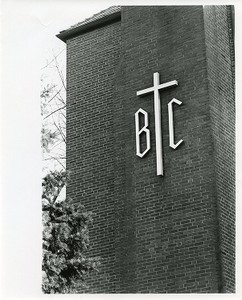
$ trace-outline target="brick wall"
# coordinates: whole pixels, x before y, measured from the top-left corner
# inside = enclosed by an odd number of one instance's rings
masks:
[[[110,292],[115,289],[115,270],[112,266],[115,254],[114,250],[115,246],[114,215],[115,211],[114,204],[115,197],[114,193],[113,170],[114,150],[113,104],[115,97],[113,90],[113,86],[120,55],[120,23],[116,22],[107,26],[88,32],[67,41],[67,165],[67,169],[72,172],[70,181],[67,188],[67,194],[75,201],[80,201],[85,205],[86,209],[93,212],[94,222],[90,232],[90,239],[93,245],[90,254],[96,256],[101,256],[103,260],[100,274],[94,275],[92,280],[88,281],[89,288],[87,292]]]
[[[91,276],[86,293],[159,293],[218,292],[222,291],[224,279],[221,272],[221,260],[224,260],[223,269],[229,268],[219,250],[222,239],[225,251],[226,224],[219,210],[226,201],[223,196],[222,183],[216,184],[218,170],[223,154],[215,144],[216,134],[219,126],[216,115],[212,111],[212,104],[216,102],[211,95],[214,89],[211,85],[211,74],[212,66],[207,59],[209,43],[206,28],[206,44],[205,39],[203,6],[151,7],[134,7],[130,6],[121,8],[122,20],[87,32],[67,41],[67,80],[68,84],[67,105],[67,168],[73,172],[67,191],[74,201],[80,201],[94,213],[94,224],[90,232],[91,254],[101,256],[103,260],[99,274]],[[154,72],[160,72],[161,82],[178,80],[180,86],[161,91],[164,164],[165,171],[164,176],[156,177],[155,141],[153,101],[153,94],[137,98],[136,91],[152,86]],[[149,113],[151,136],[151,150],[142,160],[135,155],[135,133],[134,114],[141,107]],[[175,151],[169,146],[167,103],[174,97],[183,102],[182,106],[174,107],[175,140],[185,140]],[[224,224],[223,235],[220,229],[220,223]],[[218,196],[220,185],[222,190]]]
[[[234,85],[234,51],[232,27],[231,12],[231,7],[227,6],[207,6],[204,11],[205,17],[205,23],[209,88],[211,119],[211,126],[214,144],[214,157],[215,161],[217,190],[218,209],[218,219],[220,242],[220,247],[219,252],[221,256],[223,288],[223,292],[235,292],[235,196],[235,108]]]
[[[117,217],[119,242],[118,246],[117,261],[121,291],[134,292],[216,292],[219,288],[219,267],[216,254],[217,238],[216,232],[214,174],[208,101],[206,71],[206,55],[205,51],[202,7],[186,7],[129,7],[123,9],[122,22],[122,59],[116,87],[117,91],[115,112],[116,128],[115,152],[117,157],[115,183],[117,202],[117,211],[122,217]],[[165,177],[156,177],[153,96],[136,97],[136,91],[152,85],[152,74],[157,71],[160,73],[163,83],[175,79],[179,81],[179,86],[161,93],[162,103],[162,117]],[[141,107],[149,112],[152,143],[152,149],[147,156],[140,160],[135,154],[134,113]],[[175,118],[176,138],[183,138],[185,142],[175,151],[168,146],[168,127],[167,104],[174,96],[183,102],[183,106],[175,109]]]

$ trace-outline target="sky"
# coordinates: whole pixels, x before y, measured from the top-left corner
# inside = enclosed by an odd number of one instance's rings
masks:
[[[40,133],[41,124],[39,100],[40,88],[40,78],[43,71],[43,67],[53,57],[53,53],[57,54],[65,48],[65,44],[56,37],[59,32],[112,5],[138,4],[142,5],[203,4],[236,4],[236,32],[241,32],[240,27],[242,12],[239,1],[148,1],[83,1],[71,0],[67,1],[61,0],[2,0],[0,9],[1,13],[1,67],[0,80],[1,84],[0,133],[0,200],[1,238],[0,242],[3,246],[0,253],[1,269],[0,286],[5,299],[45,299],[40,290],[41,278],[40,268],[41,264],[41,164]],[[238,45],[241,45],[241,39],[237,33],[236,60],[237,75],[241,75],[241,57]],[[237,159],[237,173],[238,181],[242,181],[242,159]],[[242,140],[237,133],[237,145],[242,145]],[[240,132],[241,124],[237,117],[237,132]],[[237,105],[237,114],[240,114],[241,106]],[[237,203],[237,209],[241,212],[241,204]],[[237,195],[238,199],[242,193],[239,188]],[[239,99],[239,88],[236,95]],[[63,59],[65,59],[65,54],[63,50]]]
[[[87,5],[85,1],[39,1],[22,0],[14,1],[9,0],[1,2],[1,108],[0,129],[1,135],[0,144],[1,158],[0,162],[1,174],[0,186],[1,190],[1,244],[5,245],[1,249],[1,272],[0,285],[6,299],[10,297],[16,299],[38,299],[43,297],[41,293],[41,197],[41,159],[40,136],[41,123],[39,98],[40,90],[40,78],[43,73],[42,67],[58,52],[65,48],[65,44],[56,37],[59,32],[101,10],[106,8],[107,4],[101,1],[99,3],[92,1]]]

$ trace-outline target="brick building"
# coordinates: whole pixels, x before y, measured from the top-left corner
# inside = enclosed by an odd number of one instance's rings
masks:
[[[67,169],[73,173],[66,192],[75,201],[81,201],[94,215],[94,223],[90,232],[91,254],[101,256],[103,260],[99,273],[91,275],[86,293],[230,293],[235,291],[235,173],[234,137],[235,121],[234,73],[233,6],[125,6],[110,8],[60,33],[58,37],[67,44]],[[138,92],[152,87],[149,91]]]

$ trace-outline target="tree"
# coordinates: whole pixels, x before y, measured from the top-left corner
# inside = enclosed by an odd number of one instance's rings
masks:
[[[43,223],[43,252],[42,269],[43,273],[42,288],[44,293],[77,293],[82,291],[85,284],[85,280],[89,273],[98,269],[100,262],[99,258],[88,257],[89,239],[89,233],[88,228],[92,221],[92,216],[90,212],[87,212],[83,206],[74,203],[69,199],[65,197],[61,199],[60,194],[67,182],[70,174],[66,172],[65,165],[65,145],[66,141],[65,128],[66,124],[65,103],[65,92],[66,88],[63,74],[58,64],[56,55],[53,60],[47,66],[53,65],[59,77],[61,85],[49,83],[42,86],[41,99],[41,111],[43,120],[42,129],[42,138],[43,160],[48,163],[45,167],[45,172],[42,182],[42,201]],[[50,161],[54,163],[49,167],[47,166]]]
[[[82,291],[85,286],[85,280],[91,271],[97,270],[100,262],[99,258],[91,258],[87,256],[87,252],[89,245],[89,236],[88,227],[92,221],[91,213],[86,211],[82,205],[74,204],[68,199],[61,202],[56,201],[59,189],[66,182],[66,172],[55,171],[48,174],[43,180],[43,194],[42,196],[43,202],[43,261],[42,265],[43,277],[42,288],[45,293],[77,293]]]
[[[65,80],[64,67],[60,67],[59,59],[61,62],[60,56],[63,52],[62,51],[49,62],[46,65],[43,69],[45,70],[44,74],[41,79],[41,92],[40,96],[41,104],[42,126],[42,149],[45,174],[52,170],[65,170],[66,160],[65,152],[66,146],[66,85]],[[54,83],[49,79],[54,77]]]

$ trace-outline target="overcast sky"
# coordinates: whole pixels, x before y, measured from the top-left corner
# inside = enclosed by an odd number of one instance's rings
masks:
[[[1,83],[0,156],[0,189],[1,205],[0,209],[1,229],[2,236],[0,241],[4,246],[1,250],[0,256],[1,262],[1,276],[0,280],[6,299],[11,295],[15,299],[38,299],[46,298],[40,294],[41,274],[40,270],[41,262],[41,184],[40,115],[39,99],[41,67],[52,57],[52,50],[56,54],[65,48],[65,44],[54,36],[59,32],[112,5],[123,4],[154,4],[159,5],[170,4],[237,4],[237,26],[239,30],[242,17],[239,1],[173,1],[118,1],[44,0],[1,0]],[[241,54],[236,57],[236,65],[241,71]],[[242,178],[242,164],[237,162],[240,179]],[[241,45],[240,30],[236,40]],[[239,135],[237,143],[242,144]],[[242,204],[238,203],[238,209]]]

